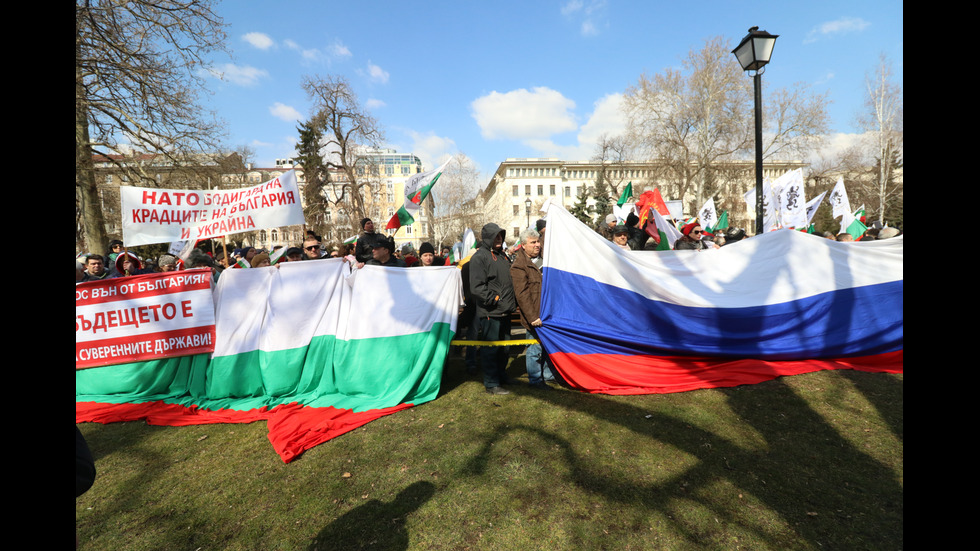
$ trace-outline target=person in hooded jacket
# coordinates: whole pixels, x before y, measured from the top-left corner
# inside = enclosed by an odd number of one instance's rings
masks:
[[[117,256],[113,272],[110,274],[110,278],[114,278],[151,273],[155,273],[151,270],[145,268],[141,260],[135,255],[127,251],[125,251]]]
[[[475,321],[478,325],[479,341],[501,341],[510,339],[511,329],[511,315],[516,309],[516,300],[510,273],[511,263],[502,250],[507,232],[494,223],[488,223],[481,229],[481,241],[479,249],[474,253],[468,263],[470,267],[469,272],[470,291],[475,307]],[[480,353],[485,387],[488,393],[501,395],[510,393],[500,385],[509,383],[505,371],[509,355],[506,346],[481,346]]]

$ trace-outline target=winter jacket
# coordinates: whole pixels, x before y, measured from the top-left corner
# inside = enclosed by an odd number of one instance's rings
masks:
[[[516,300],[520,309],[522,325],[528,330],[532,330],[531,323],[540,317],[540,307],[542,284],[542,273],[525,251],[522,249],[517,252],[515,261],[510,269]]]
[[[377,232],[369,233],[363,231],[356,241],[354,255],[358,262],[363,262],[365,263],[373,258],[371,251],[375,246],[380,246],[387,242],[387,236]]]
[[[498,235],[504,238],[507,233],[492,222],[483,227],[481,234],[481,243],[479,249],[474,253],[469,261],[469,273],[470,291],[476,310],[476,317],[507,317],[516,310],[516,301],[510,273],[511,264],[504,253],[493,250],[494,238]]]

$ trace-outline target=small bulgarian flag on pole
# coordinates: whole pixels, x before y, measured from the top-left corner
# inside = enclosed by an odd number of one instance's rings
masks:
[[[451,159],[437,169],[430,171],[413,175],[405,182],[405,202],[392,217],[386,225],[386,229],[397,229],[404,225],[413,223],[422,203],[438,180],[445,168],[450,163]]]
[[[622,207],[632,196],[632,184],[633,183],[629,182],[623,191],[617,202],[617,207]]]
[[[714,227],[705,229],[711,233],[713,233],[718,230],[723,230],[728,229],[729,225],[728,214],[727,210],[722,213]]]
[[[867,230],[866,225],[860,220],[865,217],[865,208],[863,204],[857,211],[850,215],[845,214],[845,215],[842,219],[841,233],[846,232],[853,236],[855,240],[860,239]]]

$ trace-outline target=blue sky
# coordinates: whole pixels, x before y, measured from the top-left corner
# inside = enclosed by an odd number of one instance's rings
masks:
[[[300,86],[304,75],[342,75],[349,80],[363,104],[385,128],[388,147],[419,155],[429,169],[447,154],[466,153],[483,174],[482,187],[500,162],[509,157],[557,157],[569,160],[588,160],[599,134],[618,134],[623,127],[618,107],[621,94],[644,73],[653,75],[669,67],[679,68],[684,56],[713,36],[723,36],[734,47],[752,25],[780,36],[763,78],[766,87],[785,87],[803,81],[815,91],[828,93],[832,130],[838,139],[859,132],[855,120],[863,104],[865,79],[883,53],[891,59],[897,82],[903,81],[903,4],[899,1],[752,2],[583,0],[466,2],[377,2],[286,0],[276,1],[230,1],[218,4],[217,11],[225,19],[232,58],[215,58],[215,67],[224,77],[210,80],[207,103],[228,125],[227,146],[251,146],[258,167],[294,155],[297,120],[309,116],[312,105]]]

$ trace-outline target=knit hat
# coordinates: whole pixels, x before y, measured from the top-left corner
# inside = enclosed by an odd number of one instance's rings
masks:
[[[360,226],[363,230],[367,222],[371,221],[371,218],[367,217],[365,218],[363,218],[360,222]]]
[[[432,244],[428,242],[423,242],[419,248],[419,256],[426,253],[430,253],[435,254],[434,248]]]
[[[695,220],[681,227],[681,233],[686,236],[690,236],[691,232],[696,227],[701,225]]]
[[[255,255],[250,261],[251,267],[257,267],[264,261],[270,261],[270,255],[266,252],[262,252]]]

